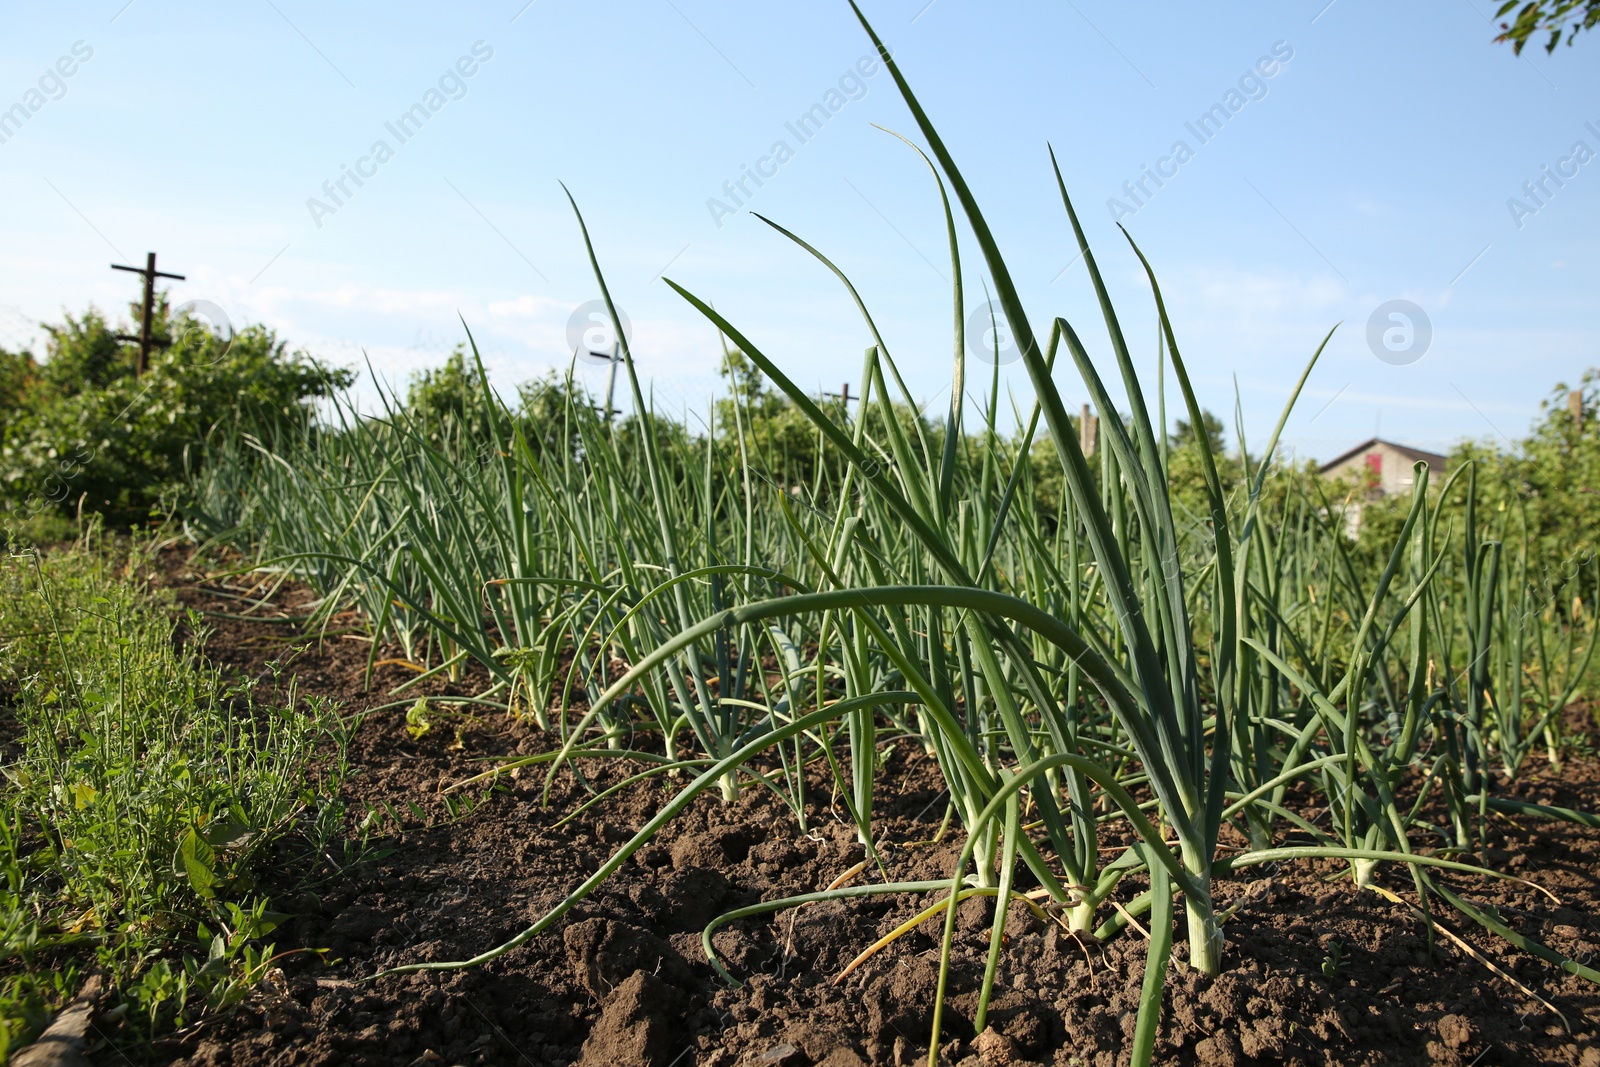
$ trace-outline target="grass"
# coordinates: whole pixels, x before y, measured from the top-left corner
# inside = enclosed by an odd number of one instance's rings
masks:
[[[79,543],[47,550],[14,551],[0,562],[0,728],[4,730],[6,787],[0,803],[0,1052],[27,1042],[91,971],[104,974],[111,995],[100,1023],[125,1022],[131,1036],[148,1037],[238,1002],[264,974],[275,952],[269,938],[281,916],[272,910],[260,878],[268,862],[292,868],[305,850],[320,849],[343,824],[330,798],[339,780],[339,760],[325,761],[327,746],[337,749],[336,720],[321,703],[291,700],[281,707],[259,703],[248,685],[233,684],[199,656],[193,636],[180,643],[171,599],[152,589],[154,559],[147,545],[111,542],[90,530]]]
[[[949,233],[954,331],[951,405],[940,421],[920,418],[887,344],[845,273],[800,237],[771,222],[776,234],[840,281],[872,331],[853,412],[810,396],[710,301],[668,281],[812,428],[815,454],[778,465],[752,455],[754,404],[736,400],[699,437],[651,410],[624,340],[621,356],[636,416],[614,421],[566,382],[504,406],[480,372],[456,419],[441,419],[391,399],[376,419],[344,410],[338,424],[293,440],[238,442],[217,453],[193,491],[212,529],[253,553],[250,566],[300,575],[322,593],[321,617],[359,606],[374,636],[426,670],[453,671],[471,657],[495,679],[476,699],[537,720],[565,742],[548,767],[613,751],[644,729],[693,781],[596,873],[514,939],[464,960],[399,967],[430,971],[485,963],[550,927],[702,792],[730,799],[755,782],[745,764],[771,754],[800,829],[807,819],[803,766],[825,764],[872,858],[878,739],[907,733],[937,759],[966,841],[947,882],[840,887],[773,906],[878,893],[945,891],[941,1013],[957,901],[975,889],[1007,899],[1025,877],[1076,935],[1105,940],[1144,914],[1153,937],[1131,1057],[1149,1063],[1158,1037],[1164,978],[1180,911],[1187,965],[1210,976],[1227,966],[1224,921],[1212,904],[1213,880],[1260,863],[1335,860],[1354,884],[1388,895],[1387,872],[1405,878],[1426,923],[1441,904],[1569,973],[1600,982],[1600,973],[1522,937],[1462,893],[1468,879],[1495,875],[1480,862],[1497,783],[1515,775],[1536,744],[1560,758],[1559,712],[1582,694],[1596,644],[1594,576],[1574,571],[1553,594],[1532,578],[1546,569],[1508,511],[1482,514],[1475,465],[1432,485],[1424,465],[1394,521],[1349,544],[1338,506],[1318,479],[1275,461],[1292,400],[1257,457],[1216,453],[1202,434],[1176,453],[1165,432],[1169,373],[1190,426],[1205,425],[1154,271],[1136,247],[1162,331],[1154,350],[1137,357],[1058,171],[1053,178],[1098,300],[1110,363],[1103,370],[1070,320],[1029,317],[977,200],[886,47],[873,37],[919,131]],[[1038,396],[1013,435],[999,432],[999,368],[985,385],[983,424],[968,427],[964,323],[963,220]],[[1057,377],[1069,361],[1099,413],[1104,448],[1084,454]],[[998,907],[977,1021],[985,1020],[1006,910]],[[1251,843],[1245,852],[1218,853],[1225,827]],[[1521,805],[1518,813],[1583,821],[1591,816]],[[609,308],[604,276],[579,214],[579,230]],[[1325,827],[1306,817],[1305,794],[1332,817]],[[1290,392],[1311,375],[1323,338]],[[1037,489],[1060,485],[1047,509]]]

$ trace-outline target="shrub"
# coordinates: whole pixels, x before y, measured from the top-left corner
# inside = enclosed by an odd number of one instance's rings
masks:
[[[146,373],[135,376],[135,346],[121,342],[104,316],[93,308],[50,329],[46,359],[37,363],[31,353],[0,353],[0,521],[10,527],[73,513],[100,512],[113,522],[126,523],[146,517],[201,459],[202,445],[220,431],[263,433],[283,424],[303,422],[310,414],[309,402],[350,384],[351,372],[326,366],[299,350],[293,351],[267,326],[249,326],[229,341],[185,316],[174,319],[163,298],[157,306],[153,333],[169,344],[152,354]]]

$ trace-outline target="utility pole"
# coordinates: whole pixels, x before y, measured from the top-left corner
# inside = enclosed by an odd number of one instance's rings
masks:
[[[609,364],[606,392],[606,400],[604,408],[604,417],[608,424],[612,422],[617,411],[614,405],[614,398],[618,364],[623,361],[620,343],[613,343],[609,353],[583,347],[574,349],[574,360],[581,358],[588,362]],[[598,405],[590,405],[597,411],[601,410]]]
[[[849,383],[845,382],[842,386],[842,390],[840,393],[824,392],[824,396],[840,399],[843,405],[848,409],[848,404],[854,399],[859,399],[851,397]]]
[[[116,340],[139,343],[139,353],[136,365],[136,377],[142,376],[148,366],[149,355],[153,347],[164,347],[170,342],[159,342],[152,337],[155,278],[186,280],[185,275],[161,272],[156,269],[157,256],[156,252],[148,252],[145,268],[113,264],[110,268],[142,275],[144,283],[140,331],[138,335],[116,335]]]
[[[613,345],[612,351],[609,357],[609,364],[605,416],[608,425],[612,422],[615,414],[614,401],[614,395],[617,373],[617,365],[621,361],[620,342]]]

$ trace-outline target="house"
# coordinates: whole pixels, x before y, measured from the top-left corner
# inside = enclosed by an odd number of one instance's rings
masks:
[[[1366,502],[1397,494],[1411,494],[1415,481],[1415,464],[1420,461],[1427,464],[1431,483],[1444,475],[1447,461],[1445,456],[1387,441],[1374,437],[1320,466],[1319,472],[1325,479],[1345,481],[1366,489],[1365,494],[1352,494],[1341,509],[1345,535],[1354,541],[1360,529],[1362,506]]]
[[[1427,464],[1432,481],[1445,474],[1446,456],[1375,438],[1372,438],[1322,465],[1319,470],[1322,476],[1332,479],[1346,478],[1368,488],[1368,500],[1398,494],[1410,495],[1414,482],[1414,466],[1419,461]]]

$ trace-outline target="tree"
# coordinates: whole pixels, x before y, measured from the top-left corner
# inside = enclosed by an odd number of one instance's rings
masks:
[[[39,375],[39,367],[31,353],[25,351],[16,353],[0,349],[0,442],[6,438],[8,426],[20,412],[23,400],[35,388]]]
[[[163,341],[142,377],[135,374],[137,347],[120,342],[107,318],[93,308],[48,330],[46,359],[36,363],[30,353],[0,355],[0,521],[10,526],[49,513],[99,512],[120,523],[143,518],[201,462],[206,442],[216,433],[268,434],[283,425],[302,424],[310,415],[310,402],[350,383],[349,371],[330,368],[299,351],[292,351],[266,326],[249,326],[230,339],[219,337],[197,321],[173,318],[164,295],[154,308],[153,335]]]
[[[1451,466],[1469,459],[1480,464],[1477,479],[1481,514],[1506,518],[1505,538],[1520,540],[1525,528],[1533,558],[1553,562],[1548,581],[1554,583],[1576,580],[1585,595],[1593,595],[1593,563],[1600,554],[1600,368],[1589,368],[1574,387],[1559,383],[1541,407],[1541,414],[1529,436],[1512,449],[1472,443],[1461,444],[1452,454]]]
[[[1600,0],[1533,0],[1523,4],[1512,22],[1502,22],[1498,42],[1512,42],[1515,55],[1519,55],[1530,38],[1540,33],[1550,33],[1544,49],[1549,53],[1554,51],[1565,32],[1568,46],[1572,45],[1580,32],[1600,24]],[[1497,10],[1496,17],[1502,18],[1517,8],[1520,0],[1509,0]]]
[[[1226,452],[1223,437],[1225,430],[1225,425],[1219,417],[1207,409],[1202,409],[1201,415],[1206,439],[1214,456],[1221,458]],[[1195,446],[1198,442],[1193,426],[1186,419],[1180,418],[1176,420],[1175,433],[1169,444],[1174,448],[1185,448]]]
[[[791,491],[800,486],[825,498],[841,482],[850,464],[842,452],[824,437],[811,420],[787,395],[771,385],[757,366],[738,349],[725,349],[721,373],[732,395],[717,400],[715,408],[720,434],[726,436],[730,450],[739,448],[731,431],[742,426],[745,457],[758,478]],[[943,447],[944,427],[927,419],[917,408],[900,400],[889,402],[887,415],[881,396],[864,405],[856,395],[846,399],[827,393],[811,398],[837,424],[853,435],[857,421],[864,422],[862,445],[865,452],[892,467],[890,419],[921,461],[920,444],[924,439],[936,457]],[[733,462],[741,461],[738,452],[731,452]]]
[[[411,426],[436,448],[454,448],[459,446],[461,438],[479,442],[485,448],[493,438],[489,432],[490,415],[476,363],[468,365],[465,344],[457,344],[443,365],[412,375],[408,386],[405,408],[411,418]]]
[[[743,429],[745,455],[756,471],[785,485],[800,484],[809,487],[815,479],[820,452],[819,433],[807,417],[782,393],[771,387],[758,367],[737,349],[725,350],[720,372],[726,381],[731,395],[716,402],[716,413],[721,429],[732,440],[731,432],[736,425]]]

